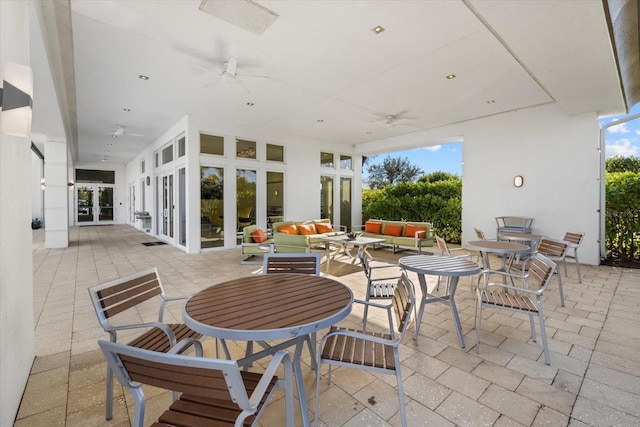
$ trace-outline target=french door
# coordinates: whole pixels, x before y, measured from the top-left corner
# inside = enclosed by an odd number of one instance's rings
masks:
[[[158,209],[157,216],[157,231],[159,238],[172,244],[174,243],[174,219],[175,215],[174,192],[174,174],[172,173],[165,174],[156,176],[157,199],[158,201],[157,205]]]
[[[76,184],[76,204],[77,208],[76,215],[76,223],[79,225],[89,225],[114,224],[114,190],[115,186],[106,184]]]

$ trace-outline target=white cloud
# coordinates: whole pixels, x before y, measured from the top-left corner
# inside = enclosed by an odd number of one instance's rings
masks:
[[[631,131],[629,130],[626,122],[624,122],[607,128],[607,131],[611,133],[619,133],[623,134],[628,133]]]
[[[625,157],[632,157],[630,156],[638,157],[639,147],[635,145],[632,145],[629,139],[624,138],[617,141],[607,144],[605,148],[606,157],[620,156]]]
[[[440,145],[436,145],[434,146],[424,147],[424,149],[429,151],[434,152],[438,151],[443,147]]]

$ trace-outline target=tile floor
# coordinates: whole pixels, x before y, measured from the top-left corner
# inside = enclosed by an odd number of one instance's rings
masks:
[[[575,267],[569,266],[569,277],[563,279],[567,307],[560,307],[557,289],[554,285],[544,297],[552,364],[546,367],[541,346],[531,341],[527,318],[487,309],[483,314],[481,354],[475,352],[474,301],[469,279],[462,277],[456,298],[468,347],[461,350],[448,306],[430,303],[425,314],[418,344],[408,335],[400,349],[409,425],[460,426],[494,425],[499,426],[640,426],[640,270],[582,266],[583,284],[577,284]],[[141,244],[155,239],[128,226],[71,228],[71,245],[65,249],[45,250],[43,230],[34,231],[34,288],[36,331],[36,356],[15,426],[129,426],[133,411],[133,400],[118,386],[113,420],[104,420],[104,384],[105,364],[95,340],[108,337],[99,327],[85,288],[154,266],[158,268],[169,295],[187,295],[227,278],[259,273],[258,265],[240,265],[240,249],[188,255],[168,245],[147,247]],[[321,387],[320,425],[330,426],[399,426],[398,403],[394,377],[340,368],[335,369],[331,387],[324,375]],[[356,297],[362,297],[365,283],[362,271],[348,263],[331,262],[331,275],[353,288]],[[148,389],[147,422],[168,403],[169,393]],[[279,395],[261,418],[261,426],[282,425],[283,400]],[[315,396],[315,373],[309,368],[308,352],[303,365],[311,411]],[[344,323],[357,323],[361,313],[355,310]],[[170,308],[170,317],[181,318],[180,306]],[[374,256],[394,260],[388,252],[377,250]],[[240,343],[232,344],[234,355],[243,352]],[[212,340],[206,341],[205,352],[212,355]]]

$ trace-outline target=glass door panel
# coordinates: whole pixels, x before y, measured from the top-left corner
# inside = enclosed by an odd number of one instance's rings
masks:
[[[107,222],[113,222],[114,218],[114,187],[108,187],[98,186],[98,223]]]
[[[76,193],[77,207],[77,223],[80,224],[87,223],[94,224],[94,210],[93,208],[94,204],[94,190],[93,186],[79,186],[78,184]]]
[[[174,184],[174,174],[168,174],[160,177],[159,183],[160,187],[158,192],[159,196],[159,225],[158,229],[160,238],[164,240],[172,242],[174,235]]]
[[[321,219],[329,218],[332,224],[334,223],[333,218],[334,182],[333,177],[325,176],[321,176]]]

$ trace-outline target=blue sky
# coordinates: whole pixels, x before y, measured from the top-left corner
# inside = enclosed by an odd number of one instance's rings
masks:
[[[443,171],[462,176],[462,142],[456,142],[447,144],[377,155],[369,162],[364,171],[364,177],[368,176],[367,169],[369,165],[380,164],[388,156],[392,158],[408,158],[411,164],[419,166],[426,174],[437,171]],[[605,157],[611,157],[616,156],[631,157],[629,156],[640,157],[640,118],[609,127],[605,134]],[[600,120],[603,125],[640,113],[640,104],[636,104],[630,111],[628,115],[612,117]]]

